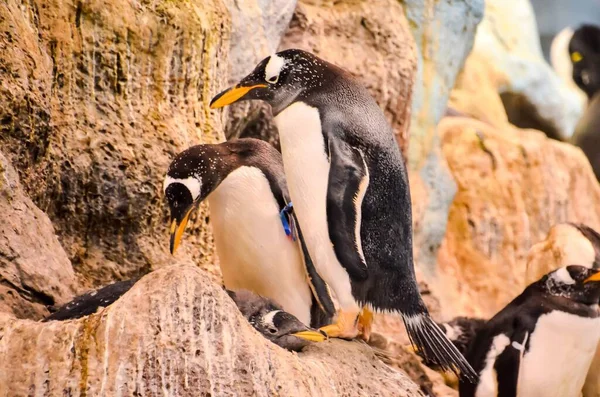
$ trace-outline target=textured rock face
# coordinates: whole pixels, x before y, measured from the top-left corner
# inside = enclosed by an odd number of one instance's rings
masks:
[[[412,114],[410,144],[410,157],[412,168],[420,168],[426,160],[433,146],[437,145],[435,127],[444,114],[450,92],[455,82],[456,77],[472,47],[476,28],[483,16],[484,0],[463,0],[448,2],[441,2],[434,0],[404,0],[402,1],[418,50],[418,67],[412,106]]]
[[[0,148],[20,172],[24,187],[35,203],[49,215],[76,271],[93,284],[131,276],[169,261],[166,225],[167,214],[162,202],[162,180],[171,157],[186,146],[201,142],[211,142],[223,138],[220,113],[209,111],[208,101],[227,81],[227,69],[219,66],[227,63],[229,30],[228,12],[219,0],[177,2],[167,1],[142,2],[125,0],[105,1],[34,0],[25,3],[9,0],[0,5],[0,137]],[[189,240],[196,240],[193,252],[207,263],[212,262],[209,230],[196,228]],[[203,227],[206,212],[198,216]],[[187,258],[186,247],[180,255]]]
[[[148,274],[118,301],[93,315],[75,321],[40,323],[24,320],[14,320],[0,313],[0,395],[135,395],[196,396],[200,395],[281,396],[338,396],[353,395],[376,396],[420,396],[417,386],[404,375],[386,366],[377,359],[367,346],[358,342],[330,341],[311,346],[301,353],[293,354],[273,345],[252,329],[223,290],[213,284],[201,270],[187,266],[171,266]]]
[[[541,132],[511,128],[497,129],[488,124],[468,118],[450,117],[443,119],[439,126],[443,139],[443,151],[458,187],[458,191],[450,211],[446,236],[439,253],[439,279],[430,283],[443,304],[443,311],[448,317],[452,313],[489,317],[520,293],[525,284],[527,254],[531,246],[544,238],[551,227],[560,222],[582,222],[597,230],[600,225],[600,188],[583,153],[575,147],[546,138]]]
[[[582,110],[582,104],[578,95],[561,80],[543,58],[534,14],[529,0],[487,0],[485,6],[485,16],[478,28],[472,53],[469,57],[475,59],[463,69],[462,74],[467,75],[472,74],[472,63],[484,62],[484,67],[494,76],[491,80],[495,85],[496,91],[502,94],[512,122],[521,127],[529,127],[536,126],[550,136],[565,138],[570,136]],[[469,98],[464,95],[463,101],[455,100],[451,102],[452,106],[473,116],[469,103],[484,103],[477,94],[480,87],[473,85],[456,85],[456,89],[470,92],[476,95]],[[462,83],[475,82],[467,76]]]
[[[273,1],[257,0],[247,0],[243,1],[233,0],[223,0],[231,17],[231,35],[229,61],[229,84],[235,84],[252,70],[256,64],[276,50],[284,33],[288,26],[298,0],[277,0]]]
[[[57,239],[49,219],[24,193],[18,179],[16,172],[6,158],[0,153],[0,312],[10,313],[19,318],[40,318],[48,314],[46,305],[62,304],[71,299],[76,291],[76,278],[69,259]]]
[[[445,112],[449,94],[455,82],[456,77],[472,47],[476,27],[481,19],[484,7],[483,0],[464,0],[448,2],[433,0],[405,0],[402,1],[417,48],[418,65],[412,107],[411,131],[408,157],[410,168],[414,171],[411,175],[411,188],[416,185],[420,192],[420,212],[414,210],[415,234],[415,257],[429,278],[435,271],[436,253],[443,238],[446,227],[447,214],[456,189],[440,150],[436,125]]]
[[[393,127],[402,150],[406,154],[410,113],[410,105],[416,65],[414,43],[401,4],[393,0],[384,0],[376,3],[364,0],[320,1],[300,0],[295,11],[288,29],[281,42],[279,49],[298,48],[312,52],[332,63],[339,65],[357,76],[368,89],[385,112],[388,120]],[[241,136],[259,136],[276,143],[276,131],[270,122],[271,116],[269,108],[256,109],[254,114],[246,120]],[[269,130],[261,135],[260,128],[266,125]]]

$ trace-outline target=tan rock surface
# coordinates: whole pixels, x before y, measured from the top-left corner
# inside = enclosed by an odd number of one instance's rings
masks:
[[[466,91],[458,101],[456,95],[452,95],[450,106],[474,116],[486,116],[487,121],[501,121],[501,117],[496,101],[490,102],[491,112],[487,112],[480,107],[487,104],[490,97],[484,94],[492,83],[498,94],[503,94],[504,105],[508,110],[508,117],[513,124],[528,128],[535,127],[554,137],[567,138],[572,134],[573,129],[583,110],[580,99],[556,74],[543,57],[534,12],[530,0],[486,0],[484,16],[478,27],[472,51],[454,89]],[[480,74],[484,68],[491,78],[484,83],[482,92],[476,84],[478,82],[467,75],[473,73]]]
[[[77,289],[75,273],[66,254],[55,236],[53,226],[48,218],[24,193],[18,179],[17,173],[5,157],[0,152],[0,312],[10,313],[19,318],[40,318],[48,314],[46,305],[63,304],[72,299]]]
[[[520,293],[525,284],[527,253],[533,244],[543,239],[552,226],[561,222],[581,222],[597,229],[600,225],[600,188],[583,153],[575,147],[546,138],[541,132],[511,128],[496,129],[488,124],[468,118],[453,117],[443,119],[439,126],[443,139],[443,150],[458,188],[449,216],[447,233],[438,256],[439,263],[437,280],[428,280],[442,303],[442,310],[446,316],[459,314],[489,317]]]
[[[242,316],[224,291],[208,280],[206,274],[195,267],[175,265],[158,270],[144,277],[118,301],[93,315],[74,321],[39,323],[27,320],[16,320],[0,313],[0,395],[22,396],[34,394],[39,396],[62,395],[135,395],[196,396],[200,395],[281,396],[415,396],[420,395],[416,386],[403,374],[384,365],[364,343],[335,340],[313,345],[299,354],[290,353],[269,342],[255,331]]]
[[[91,0],[83,2],[71,0],[34,0],[25,2],[10,0],[0,3],[0,147],[19,171],[24,187],[35,203],[48,214],[70,259],[87,284],[99,284],[145,272],[162,263],[168,263],[167,214],[162,201],[162,180],[170,159],[185,147],[201,142],[212,142],[223,138],[221,113],[209,111],[208,100],[227,82],[227,61],[230,23],[227,11],[220,0],[170,1]],[[211,239],[203,211],[191,231],[196,244],[191,253],[204,263],[212,263]],[[190,260],[185,248],[179,256]]]

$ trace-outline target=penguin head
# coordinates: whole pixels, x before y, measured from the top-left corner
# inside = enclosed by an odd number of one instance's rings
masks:
[[[191,214],[218,186],[232,171],[243,165],[255,166],[260,168],[270,161],[280,161],[276,150],[266,142],[256,139],[247,138],[233,140],[217,144],[205,144],[193,146],[177,155],[169,166],[163,185],[164,194],[170,209],[171,219],[171,229],[170,252],[174,253],[180,242]]]
[[[272,106],[274,113],[278,113],[290,104],[304,92],[321,86],[325,76],[332,66],[308,52],[297,49],[288,49],[269,56],[260,62],[251,73],[244,78],[235,86],[220,93],[213,98],[210,104],[211,108],[219,108],[241,100],[251,100],[256,99],[266,101]]]
[[[573,79],[579,88],[581,88],[587,95],[590,99],[600,88],[600,28],[593,25],[583,25],[575,30],[569,44],[569,52],[573,66]]]
[[[588,305],[598,305],[600,302],[600,271],[597,269],[591,269],[585,266],[571,265],[559,268],[549,273],[540,279],[538,284],[544,292],[550,295],[564,297],[576,302]]]
[[[267,298],[258,295],[246,290],[239,290],[237,291],[227,291],[245,317],[253,327],[267,339],[283,348],[295,351],[299,351],[306,346],[312,341],[317,342],[323,341],[326,339],[325,335],[318,331],[311,329],[305,325],[294,316],[286,312],[275,302]]]

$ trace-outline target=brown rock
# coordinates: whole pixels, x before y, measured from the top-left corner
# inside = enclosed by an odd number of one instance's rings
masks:
[[[578,229],[578,225],[567,223],[560,223],[551,228],[544,240],[538,242],[531,247],[527,256],[526,267],[526,275],[524,287],[538,280],[544,275],[562,266],[577,265],[592,267],[598,255],[597,251],[600,247],[595,247],[589,239]]]
[[[76,291],[76,277],[68,257],[56,238],[51,222],[45,214],[24,194],[16,172],[6,158],[0,152],[0,312],[10,313],[19,318],[40,318],[48,314],[46,305],[63,304],[70,300]]]
[[[300,0],[289,27],[280,44],[280,50],[291,48],[299,48],[312,52],[330,62],[345,68],[362,81],[384,111],[396,134],[397,139],[405,155],[407,148],[410,117],[410,104],[416,69],[416,56],[414,42],[401,4],[393,0],[386,0],[375,3],[367,0],[319,1]],[[257,117],[267,121],[258,121],[263,124],[270,124],[270,113],[256,109]],[[241,136],[254,136],[259,130],[254,127],[256,122],[249,122],[248,131],[242,131]],[[275,129],[269,127],[274,134]],[[270,141],[277,141],[274,137]]]
[[[458,314],[490,317],[522,291],[525,281],[527,253],[532,244],[542,239],[553,225],[562,222],[582,222],[597,229],[600,224],[600,189],[589,164],[581,151],[573,146],[548,139],[540,132],[532,130],[521,130],[508,126],[499,130],[488,124],[468,118],[454,117],[443,119],[439,126],[443,139],[443,150],[458,188],[449,216],[447,233],[438,256],[439,264],[437,279],[429,282],[443,304],[443,311],[448,316]]]
[[[72,321],[40,323],[27,320],[16,320],[0,314],[0,395],[41,395],[140,395],[193,396],[205,395],[276,396],[419,396],[418,387],[403,374],[383,365],[364,343],[334,340],[312,345],[300,354],[290,353],[269,342],[255,331],[242,316],[224,291],[208,280],[207,275],[195,267],[175,265],[155,271],[143,278],[117,302],[93,315]]]
[[[223,138],[221,113],[209,111],[208,100],[226,83],[229,28],[228,14],[221,1],[215,0],[177,2],[166,0],[147,2],[120,0],[105,1],[35,0],[26,2],[7,0],[0,8],[0,148],[16,165],[27,193],[51,218],[61,241],[79,274],[84,275],[85,283],[97,285],[145,272],[162,263],[168,263],[167,212],[162,200],[162,181],[170,159],[185,147],[201,142],[213,142]],[[206,211],[201,211],[187,239],[196,243],[193,250],[183,250],[179,257],[190,259],[190,251],[199,262],[212,263],[211,233],[206,227]]]

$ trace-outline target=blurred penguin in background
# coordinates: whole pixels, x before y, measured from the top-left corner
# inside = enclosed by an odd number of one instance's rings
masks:
[[[598,93],[600,89],[600,27],[593,25],[582,25],[574,31],[569,43],[568,51],[572,67],[572,79],[579,88],[587,95],[588,105],[576,126],[570,142],[581,148],[590,162],[596,178],[600,180],[600,97]]]

